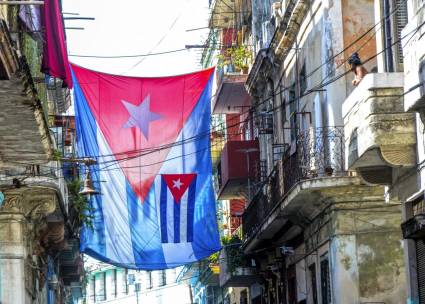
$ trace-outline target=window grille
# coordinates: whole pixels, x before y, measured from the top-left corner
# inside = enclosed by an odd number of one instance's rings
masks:
[[[417,240],[416,243],[416,255],[417,271],[418,289],[419,299],[419,303],[425,303],[425,244],[423,240]]]
[[[256,127],[258,128],[259,134],[273,134],[273,115],[272,113],[264,112],[260,112],[257,117],[255,121],[256,123]]]
[[[316,271],[316,267],[315,263],[314,263],[309,266],[310,281],[312,293],[312,302],[313,304],[317,304],[317,286]]]
[[[321,257],[320,265],[321,277],[321,288],[322,304],[328,304],[332,303],[331,300],[331,290],[330,281],[329,264],[329,260],[327,254],[326,254]]]
[[[397,40],[400,40],[402,36],[401,33],[402,29],[407,25],[408,21],[408,12],[407,1],[403,0],[395,0],[395,7],[399,9],[395,13],[396,20],[395,21]],[[401,40],[397,45],[398,59],[398,63],[403,64],[403,53]]]

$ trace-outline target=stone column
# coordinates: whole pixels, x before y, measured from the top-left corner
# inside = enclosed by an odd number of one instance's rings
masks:
[[[54,192],[47,190],[24,188],[5,191],[5,199],[4,203],[0,209],[0,303],[5,304],[23,304],[32,302],[30,298],[36,296],[34,293],[34,273],[36,273],[37,269],[33,262],[32,256],[37,226],[44,217],[55,210],[56,202],[56,196]]]

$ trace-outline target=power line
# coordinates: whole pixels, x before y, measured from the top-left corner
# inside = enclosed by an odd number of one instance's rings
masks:
[[[169,34],[172,30],[177,22],[180,18],[183,13],[183,10],[182,10],[177,17],[176,17],[168,28],[168,29],[164,34],[153,47],[149,52],[148,54],[152,54],[152,53],[164,40]],[[144,57],[126,71],[121,74],[127,73],[143,62],[147,56],[142,56]]]
[[[161,55],[179,52],[185,51],[188,49],[184,48],[181,48],[183,49],[178,49],[154,53],[149,52],[149,53],[142,54],[126,55],[90,55],[72,54],[67,55],[71,57],[88,58],[111,59],[128,58],[147,57]]]
[[[321,82],[320,84],[304,93],[301,97],[305,96],[336,81],[350,72],[351,71],[347,71],[335,77],[329,81],[325,83]],[[168,144],[156,148],[146,149],[139,149],[140,152],[146,152],[147,154],[154,153],[160,151],[164,149],[168,149],[174,146],[178,145],[182,145],[186,143],[186,141],[187,140]],[[258,107],[282,92],[286,91],[290,87],[285,87],[271,96],[252,106],[248,111],[239,113],[241,116],[248,113],[252,112],[252,109]],[[403,39],[409,35],[414,31],[417,31],[423,24],[416,29],[407,34],[402,38],[394,42],[394,43],[375,55],[367,59],[366,62],[370,61],[388,48],[400,42],[401,39]],[[146,155],[140,154],[125,158],[104,162],[102,163],[119,162],[129,160],[134,158],[138,158]],[[198,134],[189,139],[187,142],[194,141],[198,138],[207,135],[212,135],[210,133],[218,130],[210,130],[202,134]],[[246,123],[247,120],[243,121],[240,121],[236,124],[224,127],[220,130],[222,131],[232,127],[239,126]],[[114,154],[110,154],[112,155],[131,154],[138,153],[138,151],[134,150]],[[275,107],[266,112],[276,111],[276,107]],[[104,157],[109,155],[102,155],[97,157]],[[289,102],[284,105],[288,105],[294,101]],[[277,110],[281,109],[281,104]],[[219,124],[224,125],[224,122]],[[352,46],[352,44],[349,45]]]

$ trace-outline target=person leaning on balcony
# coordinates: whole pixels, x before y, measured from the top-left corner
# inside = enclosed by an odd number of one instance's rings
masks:
[[[352,54],[348,60],[348,64],[350,65],[351,69],[355,75],[354,79],[352,81],[352,85],[357,86],[368,72],[366,68],[363,65],[361,61],[357,52],[356,52]]]

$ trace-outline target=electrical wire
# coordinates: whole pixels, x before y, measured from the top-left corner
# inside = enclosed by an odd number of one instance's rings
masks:
[[[377,23],[372,27],[369,29],[354,41],[341,51],[331,58],[335,58],[341,54],[346,50],[362,39],[364,37],[379,24],[398,10],[401,4],[401,1],[398,6],[387,16],[383,18]],[[330,59],[328,59],[328,61],[324,63],[322,63],[319,67],[315,68],[312,72],[307,75],[305,79],[313,75],[315,71],[319,70],[324,64],[327,64]],[[288,87],[287,87],[282,90],[276,93],[276,92],[271,96],[264,101],[267,101],[271,99],[271,98],[277,96],[275,95],[280,94],[290,88]],[[135,151],[129,152],[131,151],[127,152],[121,152],[124,154],[130,153],[134,153]],[[363,47],[371,38],[369,38],[369,40],[360,47],[357,51]],[[250,110],[245,113],[241,113],[241,115],[248,113]],[[308,94],[304,94],[302,97]],[[263,101],[261,104],[264,103]],[[258,103],[257,106],[259,105]],[[280,107],[282,106],[281,104]],[[243,123],[245,122],[240,122]],[[166,148],[168,147],[163,147]]]
[[[110,59],[130,58],[145,57],[161,55],[179,52],[186,51],[188,50],[185,48],[181,48],[183,49],[178,49],[160,52],[155,53],[149,52],[145,54],[124,55],[88,55],[74,54],[70,54],[67,56],[72,57],[89,58]]]
[[[335,77],[326,83],[322,83],[304,93],[301,97],[305,96],[315,91],[328,85],[346,75],[351,71],[347,71]],[[183,141],[165,145],[148,151],[142,149],[139,150],[150,154],[151,153],[157,152],[163,149],[168,149],[176,145],[181,145],[186,143]],[[242,112],[240,115],[248,114],[252,112],[252,108],[256,108],[257,107],[279,94],[287,90],[288,87],[282,89],[272,96],[263,100],[262,102],[258,103],[245,112]],[[398,43],[413,32],[419,30],[419,28],[423,26],[422,24],[400,39],[396,41],[386,48],[380,52],[369,58],[365,62],[370,61],[388,48]],[[212,132],[221,132],[217,130],[210,131],[205,134],[198,134],[189,140],[195,140],[201,136],[211,135]],[[110,161],[106,161],[108,162],[124,161],[130,159],[140,157],[145,155],[142,154],[140,155],[135,155],[131,157]],[[233,125],[221,128],[221,131],[226,130],[227,128],[239,126],[246,123],[246,119],[245,121],[241,121]],[[135,151],[128,151],[110,155],[120,155],[138,153]],[[276,107],[268,111],[269,112],[281,109],[282,105],[281,105],[276,110]],[[295,101],[291,101],[285,104],[286,106]],[[223,122],[221,125],[225,124]]]
[[[172,30],[177,22],[179,20],[183,13],[183,9],[179,14],[174,20],[171,24],[168,29],[164,34],[153,47],[148,53],[148,54],[152,54],[152,53],[164,40],[169,34]],[[147,56],[142,56],[144,57],[126,71],[120,74],[125,74],[127,73],[136,67],[144,61]]]

